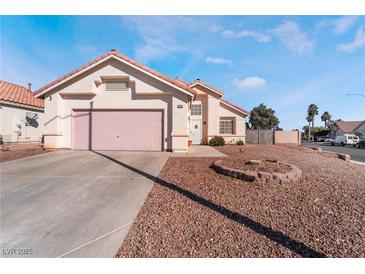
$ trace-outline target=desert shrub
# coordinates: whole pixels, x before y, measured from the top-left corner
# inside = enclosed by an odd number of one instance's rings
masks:
[[[237,140],[236,145],[242,146],[243,144],[244,146],[244,142],[241,140]]]
[[[211,146],[221,146],[225,145],[225,141],[223,137],[219,136],[215,136],[211,139],[210,139],[208,144]]]

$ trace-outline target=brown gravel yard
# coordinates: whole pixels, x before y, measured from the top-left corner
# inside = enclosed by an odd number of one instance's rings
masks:
[[[26,157],[43,153],[45,153],[40,143],[32,143],[28,144],[12,144],[8,145],[0,146],[0,163],[22,158]]]
[[[272,159],[268,159],[269,161],[262,161],[258,164],[250,164],[250,161],[249,161],[235,157],[228,157],[224,159],[223,159],[221,163],[224,166],[235,169],[239,170],[248,171],[253,171],[274,172],[285,173],[289,171],[290,171],[290,167],[288,165],[278,162],[276,162],[270,161]]]
[[[274,184],[250,183],[217,174],[208,165],[218,158],[170,158],[161,172],[158,179],[119,251],[116,257],[365,257],[365,167],[345,162],[331,155],[300,147],[271,145],[245,145],[242,154],[237,146],[226,146],[218,149],[222,152],[228,154],[232,160],[265,159],[275,159],[296,165],[304,171],[301,183]]]

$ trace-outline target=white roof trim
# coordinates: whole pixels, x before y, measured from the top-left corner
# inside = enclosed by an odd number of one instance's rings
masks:
[[[138,70],[145,74],[166,84],[192,97],[194,97],[194,94],[192,94],[177,86],[167,81],[156,76],[151,73],[146,71],[131,63],[114,55],[110,55],[106,57],[93,64],[78,72],[73,75],[68,77],[39,93],[34,96],[37,98],[55,88],[85,72],[110,59],[113,58]]]
[[[198,82],[195,82],[197,83],[193,83],[193,84],[189,86],[192,88],[196,86],[196,85],[200,85],[204,87],[209,90],[210,90],[219,95],[222,96],[223,94],[207,86],[202,83]]]

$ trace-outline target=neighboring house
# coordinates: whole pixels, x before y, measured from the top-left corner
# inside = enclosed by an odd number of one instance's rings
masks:
[[[0,132],[3,142],[26,142],[41,141],[42,137],[44,108],[43,99],[35,98],[31,90],[31,85],[27,88],[23,86],[0,80],[0,111],[1,115],[0,120]]]
[[[107,150],[162,150],[187,151],[189,139],[195,144],[203,143],[215,135],[223,136],[228,142],[240,139],[245,140],[245,118],[249,113],[243,109],[222,99],[223,92],[217,90],[200,81],[189,84],[179,79],[172,79],[145,66],[115,51],[111,50],[96,59],[39,89],[36,93],[36,97],[44,99],[45,105],[45,148],[59,148]]]
[[[345,134],[354,134],[360,137],[360,139],[365,139],[365,120],[361,121],[336,121],[332,126],[330,130],[330,134],[329,135],[334,138],[337,136]]]

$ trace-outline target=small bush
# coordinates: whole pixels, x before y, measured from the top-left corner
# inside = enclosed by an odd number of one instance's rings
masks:
[[[210,139],[208,144],[211,146],[221,146],[225,145],[225,141],[223,137],[219,136],[215,136],[211,139]]]
[[[244,142],[241,140],[237,140],[236,145],[242,146],[243,144],[244,146]]]

